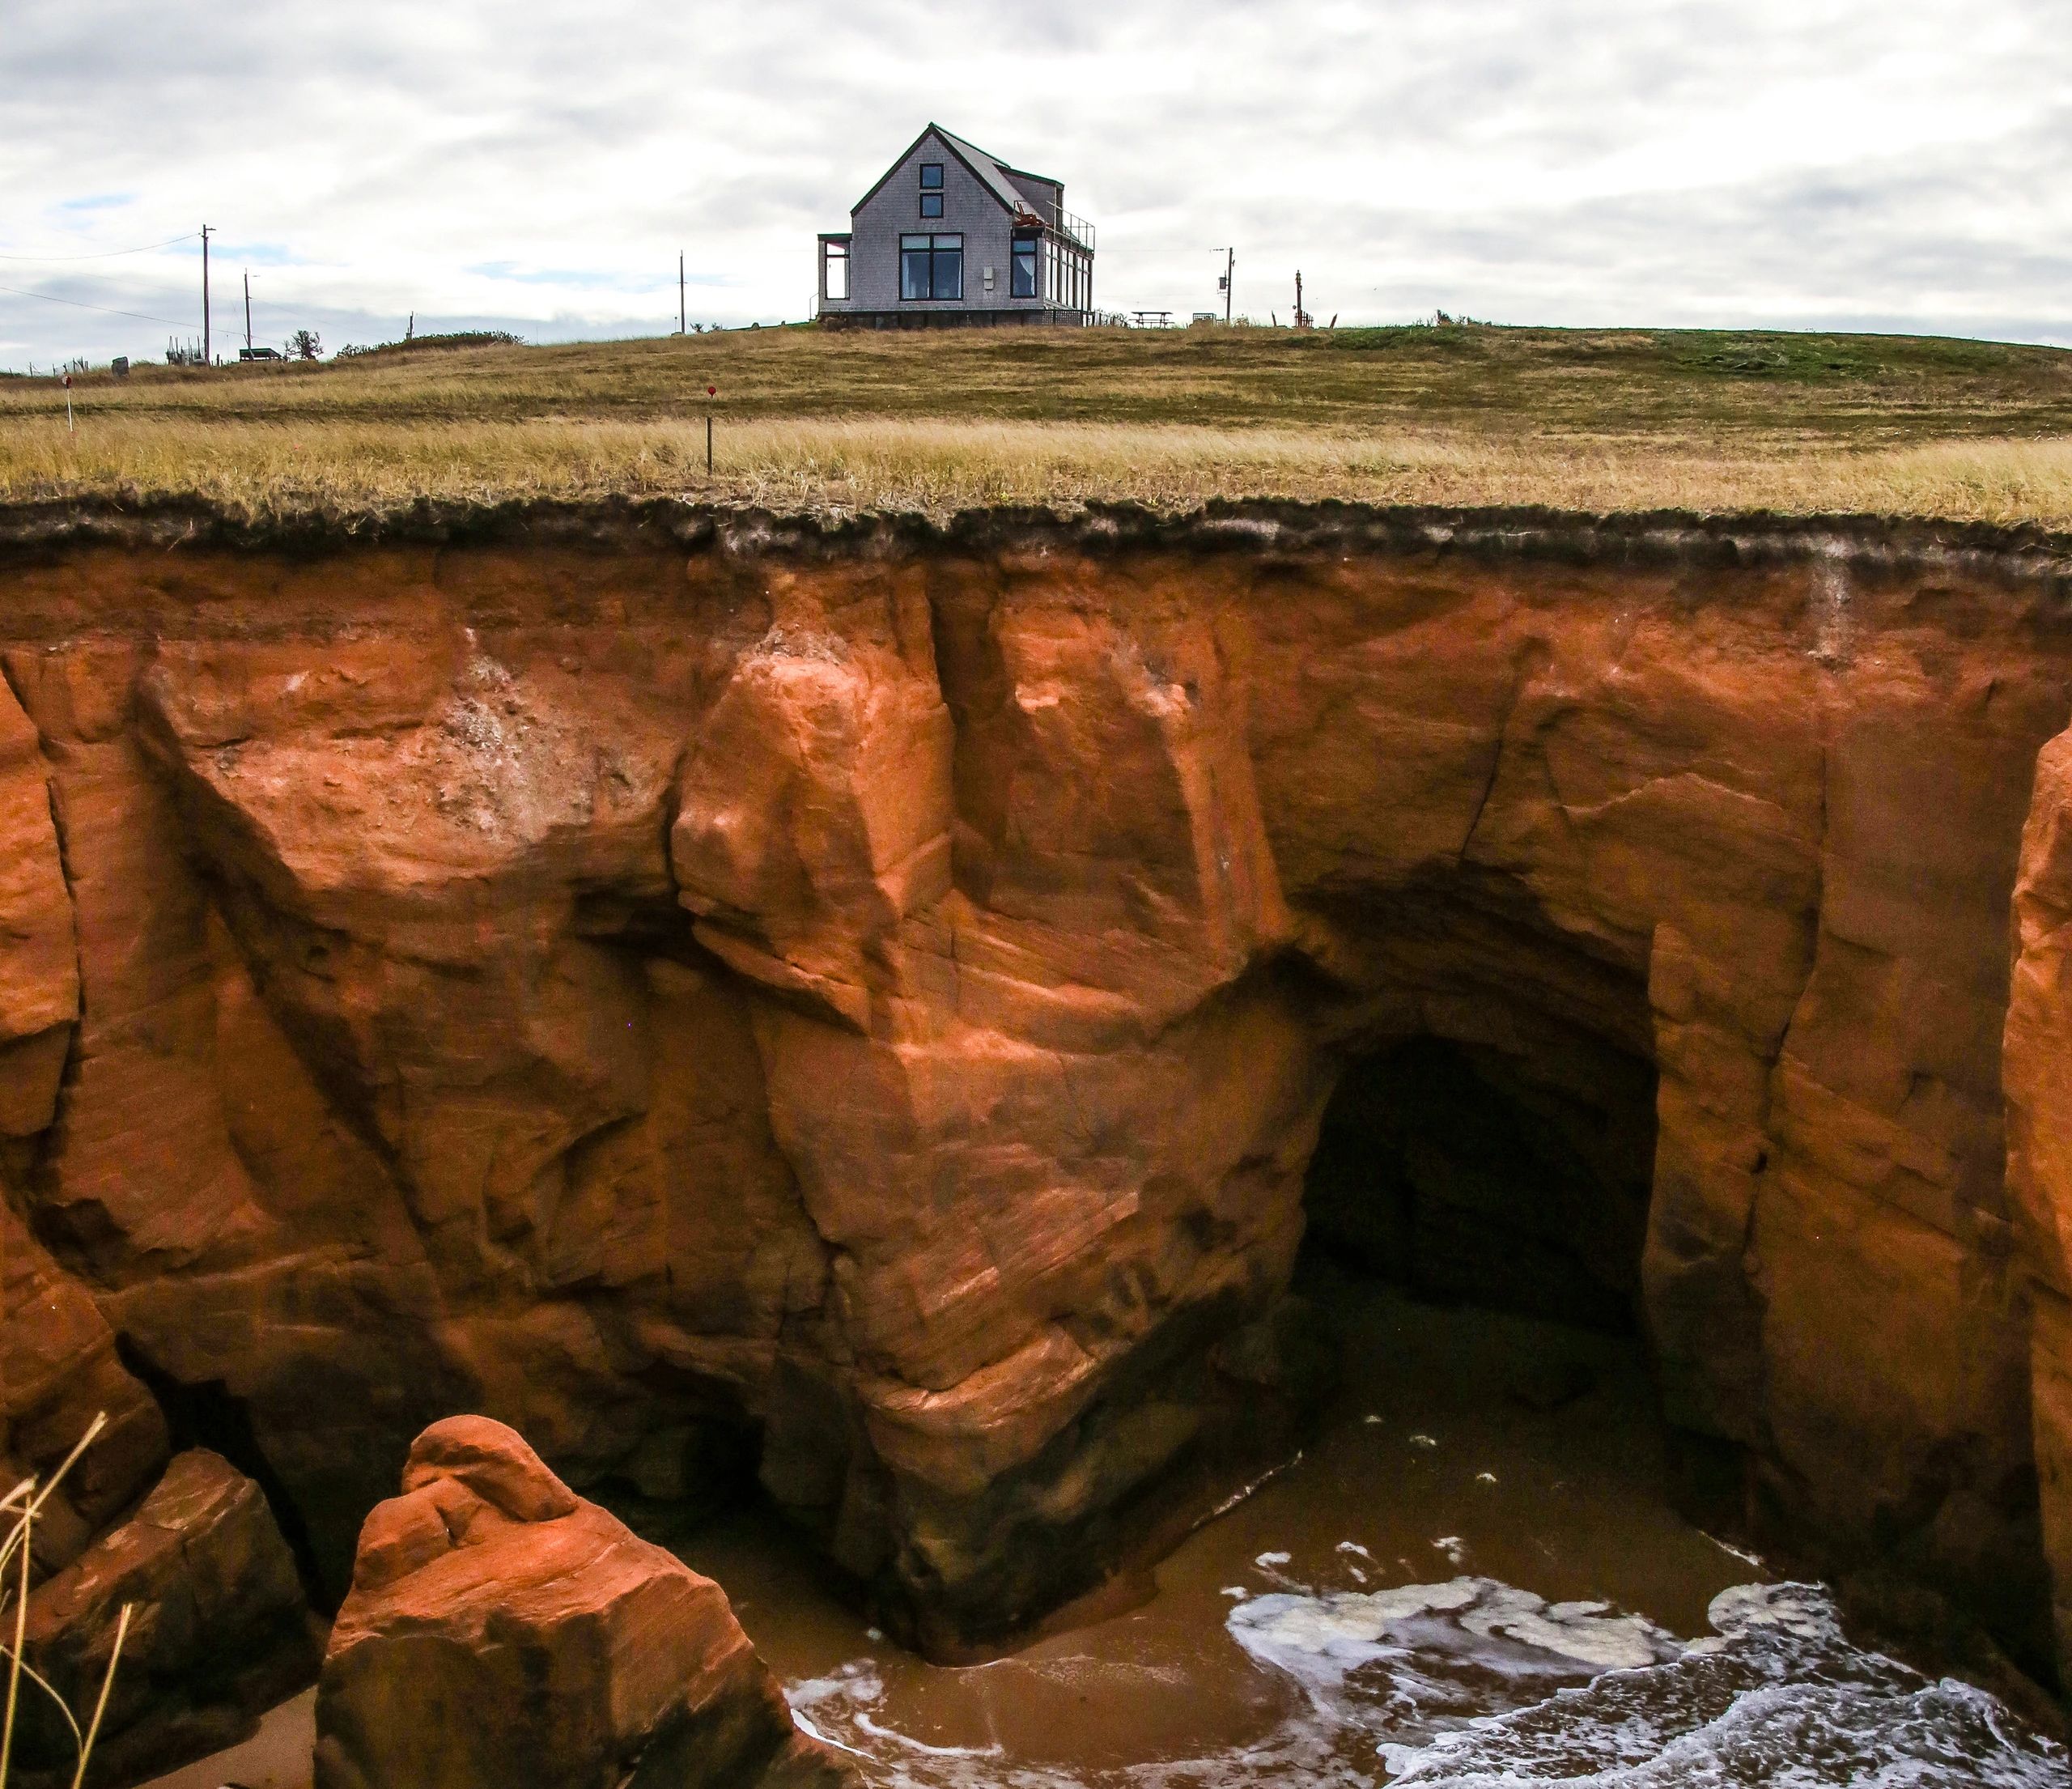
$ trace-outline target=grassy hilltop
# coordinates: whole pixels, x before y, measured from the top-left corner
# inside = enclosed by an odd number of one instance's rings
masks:
[[[1588,509],[1862,511],[2072,526],[2072,351],[1936,338],[1705,331],[1563,330],[1459,325],[1300,333],[1272,329],[832,334],[804,327],[557,346],[393,347],[325,364],[138,370],[74,380],[75,433],[68,431],[54,381],[0,377],[0,499],[197,491],[244,510],[377,509],[415,498],[674,492],[782,507],[926,508],[1123,498],[1180,508],[1215,496],[1339,497],[1379,502],[1548,504]],[[718,386],[715,475],[705,474],[706,386]]]

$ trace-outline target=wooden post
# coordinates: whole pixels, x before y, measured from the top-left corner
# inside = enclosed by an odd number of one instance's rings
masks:
[[[714,469],[713,437],[713,417],[709,407],[706,418],[707,427],[707,467],[708,478],[711,477]]]

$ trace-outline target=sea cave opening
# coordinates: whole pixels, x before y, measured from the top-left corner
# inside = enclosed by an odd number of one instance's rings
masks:
[[[1655,1073],[1651,1063],[1621,1048],[1599,1044],[1532,1056],[1427,1034],[1391,1039],[1354,1056],[1343,1072],[1326,1110],[1306,1179],[1307,1251],[1427,1302],[1505,1311],[1607,1334],[1637,1335],[1640,1277],[1654,1145]]]

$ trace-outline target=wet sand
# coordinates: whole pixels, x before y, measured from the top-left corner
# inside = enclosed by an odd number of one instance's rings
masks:
[[[240,1789],[312,1789],[316,1690],[312,1687],[263,1716],[257,1732],[241,1744],[154,1780],[146,1789],[219,1789],[231,1784]]]

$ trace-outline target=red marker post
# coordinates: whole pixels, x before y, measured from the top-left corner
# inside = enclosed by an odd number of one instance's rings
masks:
[[[707,389],[708,398],[708,406],[707,416],[707,469],[708,478],[711,478],[714,469],[713,442],[713,419],[710,400],[716,397],[716,386],[708,385]]]
[[[72,383],[71,374],[68,372],[63,375],[62,384],[65,389],[68,434],[74,432],[73,410],[70,393]]]

